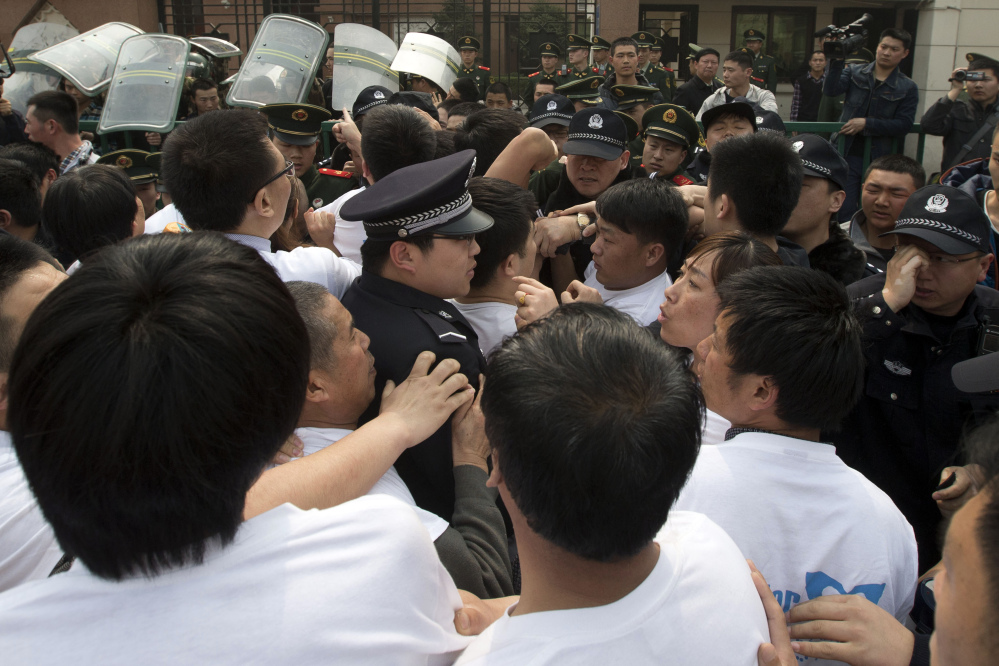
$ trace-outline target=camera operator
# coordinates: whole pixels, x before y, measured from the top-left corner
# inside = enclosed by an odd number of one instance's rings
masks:
[[[870,156],[872,160],[892,152],[892,138],[905,136],[912,126],[918,101],[918,90],[916,84],[899,70],[898,66],[909,53],[912,36],[904,30],[889,28],[880,34],[875,62],[867,65],[852,65],[844,68],[845,54],[838,52],[832,54],[823,94],[830,96],[846,94],[840,122],[844,123],[840,133],[846,135],[845,149],[850,171],[846,186],[847,198],[840,212],[840,220],[848,220],[858,208],[861,180],[864,169],[864,135],[872,138]]]
[[[947,94],[927,109],[920,121],[923,130],[929,134],[943,137],[943,156],[941,167],[942,172],[959,163],[990,156],[992,131],[999,117],[999,106],[996,101],[999,96],[999,61],[975,53],[967,53],[968,66],[955,69],[950,77],[951,87]],[[967,88],[968,101],[959,100],[958,95]]]

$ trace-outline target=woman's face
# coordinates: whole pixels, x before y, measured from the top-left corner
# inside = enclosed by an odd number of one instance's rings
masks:
[[[719,304],[719,300],[712,277],[712,271],[717,252],[713,250],[685,260],[680,277],[665,292],[665,300],[660,307],[661,313],[658,320],[661,324],[661,338],[670,345],[686,348],[695,351],[698,343],[712,333]]]

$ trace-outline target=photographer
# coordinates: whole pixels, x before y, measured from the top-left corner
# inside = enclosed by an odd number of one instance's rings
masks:
[[[929,134],[943,137],[943,155],[941,173],[959,163],[990,156],[992,129],[999,118],[997,99],[999,95],[999,62],[976,53],[969,53],[965,56],[969,64],[967,68],[956,68],[950,76],[951,87],[947,94],[927,109],[920,121],[923,130]],[[967,88],[968,101],[959,100],[958,95]]]

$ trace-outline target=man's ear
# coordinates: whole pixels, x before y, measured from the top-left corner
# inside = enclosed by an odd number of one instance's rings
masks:
[[[257,191],[252,204],[258,217],[270,218],[275,216],[278,212],[272,195],[268,192],[266,186]]]
[[[515,252],[506,257],[506,259],[501,263],[500,268],[503,275],[509,278],[515,277],[518,273],[517,269],[518,263],[517,261],[519,257]]]
[[[735,219],[735,210],[734,205],[728,195],[723,193],[719,195],[716,201],[716,219],[730,221]]]
[[[845,201],[846,191],[840,190],[832,194],[827,212],[831,214],[839,211]]]
[[[772,377],[756,377],[753,393],[749,401],[749,408],[754,411],[762,411],[769,410],[775,407],[779,392],[779,388],[774,381]]]
[[[321,403],[330,399],[331,397],[328,387],[327,378],[321,373],[315,370],[310,370],[309,372],[306,396],[306,402]]]
[[[500,470],[499,459],[498,454],[494,448],[491,453],[492,468],[486,483],[487,487],[492,487],[497,488],[504,483],[502,473]]]
[[[629,150],[625,150],[622,154],[620,158],[620,165],[619,170],[623,170],[628,167],[631,155]]]
[[[12,222],[12,217],[8,210],[0,209],[0,229],[7,229],[11,226]]]
[[[660,243],[649,243],[644,250],[644,259],[646,267],[650,267],[656,264],[663,256],[665,252],[665,247]]]
[[[46,173],[43,179],[43,184],[50,185],[58,177],[58,173],[53,169],[49,169]]]
[[[389,255],[391,263],[397,268],[408,273],[415,274],[420,259],[419,252],[416,248],[408,243],[401,241],[394,241],[389,250]]]
[[[995,261],[995,256],[991,253],[984,256],[979,259],[980,265],[980,272],[976,281],[981,282],[985,280],[992,262]]]
[[[360,165],[362,177],[367,180],[369,185],[374,184],[375,180],[369,168],[367,163],[362,156]],[[355,168],[357,165],[355,162]]]

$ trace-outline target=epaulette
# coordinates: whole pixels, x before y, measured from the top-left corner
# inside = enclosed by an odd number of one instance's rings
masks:
[[[485,71],[490,71],[490,68],[486,66],[480,66],[482,65],[478,66],[479,69]]]
[[[343,178],[350,178],[354,176],[352,172],[336,170],[327,168],[319,168],[319,173],[323,175],[333,176]]]
[[[662,69],[665,71],[673,73],[675,70],[671,69],[673,68],[666,67],[662,67],[660,64],[661,69]]]
[[[694,181],[686,177],[681,174],[678,174],[671,179],[674,183],[680,186],[689,185],[694,184]]]
[[[530,74],[529,74],[527,78],[531,78],[540,74],[540,71],[536,71]]]
[[[750,76],[750,79],[754,81],[758,82],[762,84],[765,83],[764,79],[753,76]]]

